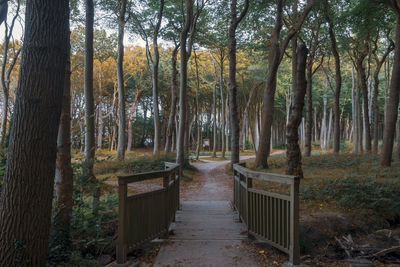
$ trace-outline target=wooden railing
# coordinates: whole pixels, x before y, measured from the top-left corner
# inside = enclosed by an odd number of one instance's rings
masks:
[[[299,177],[253,171],[248,169],[242,164],[234,164],[234,208],[238,211],[240,218],[247,226],[248,230],[248,234],[256,237],[284,252],[289,254],[289,261],[294,265],[300,264],[299,227],[299,185],[300,181]],[[266,191],[262,189],[257,189],[253,188],[253,179],[261,181],[288,185],[290,188],[290,195],[279,193]]]
[[[118,239],[117,244],[117,263],[122,264],[126,262],[128,252],[144,243],[161,236],[167,236],[169,227],[172,222],[175,218],[175,214],[179,207],[179,194],[180,172],[179,165],[171,163],[165,163],[165,170],[137,174],[118,177],[119,195]],[[159,189],[143,193],[128,195],[128,184],[158,178],[163,178],[163,186]]]

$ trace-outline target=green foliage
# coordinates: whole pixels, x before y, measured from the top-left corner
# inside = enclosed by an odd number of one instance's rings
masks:
[[[301,194],[301,198],[307,200],[316,200],[325,202],[334,201],[343,207],[352,209],[356,208],[365,210],[370,213],[384,218],[392,223],[400,218],[400,184],[397,179],[387,179],[379,180],[371,177],[357,178],[350,175],[345,177],[337,179],[323,179],[316,183],[309,185],[302,186]],[[348,166],[360,163],[357,162],[349,162]]]

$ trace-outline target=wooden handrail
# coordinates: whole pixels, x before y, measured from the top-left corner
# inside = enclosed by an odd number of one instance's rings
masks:
[[[235,164],[233,169],[241,173],[242,175],[250,177],[253,179],[257,179],[270,182],[283,183],[288,184],[292,184],[294,180],[298,178],[299,177],[281,174],[269,173],[255,171],[245,168],[245,167],[238,164]]]
[[[289,261],[294,265],[300,264],[299,225],[299,190],[300,178],[296,176],[259,172],[247,169],[244,164],[234,164],[234,208],[238,211],[241,221],[247,224],[248,234],[256,237],[284,252],[289,254]],[[253,179],[277,183],[290,185],[290,195],[286,195],[253,188]]]
[[[179,207],[179,187],[181,170],[179,165],[174,163],[165,163],[165,170],[141,173],[123,176],[118,176],[119,194],[118,227],[117,256],[117,264],[125,264],[128,252],[133,248],[140,246],[144,243],[158,237],[168,235],[169,226],[175,218],[175,214]],[[157,178],[163,178],[162,188],[158,188],[151,191],[128,196],[128,184]]]
[[[130,175],[118,176],[118,184],[127,184],[141,181],[154,179],[158,178],[162,178],[167,176],[174,170],[179,168],[179,165],[171,163],[169,163],[167,167],[167,169],[163,170],[148,172],[139,173]]]

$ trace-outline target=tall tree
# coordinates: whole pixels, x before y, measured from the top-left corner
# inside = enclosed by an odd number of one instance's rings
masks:
[[[230,11],[230,25],[228,33],[229,61],[229,103],[230,113],[231,135],[231,167],[232,169],[234,164],[239,163],[240,158],[239,137],[240,133],[239,124],[239,120],[237,102],[237,93],[236,70],[236,50],[237,44],[236,35],[236,31],[239,24],[246,14],[248,10],[249,6],[249,0],[245,0],[243,9],[238,16],[238,11],[237,0],[231,0]]]
[[[340,147],[340,116],[341,118],[340,111],[340,95],[342,83],[341,70],[340,54],[339,54],[337,42],[331,17],[330,16],[329,11],[326,11],[326,19],[328,23],[328,30],[331,46],[331,50],[334,57],[335,63],[335,80],[334,103],[334,132],[333,151],[335,154],[339,153]],[[329,9],[329,5],[326,1],[326,8]]]
[[[53,197],[58,128],[60,116],[68,52],[69,17],[69,1],[64,0],[50,1],[45,4],[38,0],[32,0],[26,2],[24,43],[14,113],[14,117],[10,137],[6,171],[0,201],[0,261],[3,266],[45,266],[48,246],[52,201]]]
[[[73,204],[73,172],[71,162],[71,81],[71,64],[68,58],[65,75],[65,81],[62,101],[61,114],[58,132],[57,143],[57,154],[55,180],[56,201],[53,229],[56,236],[53,240],[60,243],[52,244],[52,247],[59,247],[63,252],[64,257],[63,261],[68,262],[71,250],[70,221]]]
[[[118,11],[118,45],[117,68],[118,90],[118,120],[119,124],[118,127],[118,134],[117,157],[120,160],[124,160],[125,156],[125,145],[126,141],[125,134],[126,118],[125,97],[124,72],[123,68],[124,54],[124,41],[125,25],[129,18],[126,14],[127,12],[127,0],[119,0],[117,9]]]
[[[387,112],[384,129],[383,146],[380,161],[381,166],[391,166],[393,148],[394,140],[398,111],[399,99],[400,77],[400,4],[398,0],[387,0],[383,2],[387,5],[394,11],[396,18],[396,34],[394,55],[394,59],[390,89],[389,103],[387,105]]]
[[[1,119],[0,134],[1,134],[0,141],[0,147],[4,143],[6,135],[7,127],[8,109],[9,105],[10,77],[18,58],[22,48],[17,48],[15,53],[15,48],[16,42],[13,47],[14,53],[13,58],[7,69],[6,67],[8,60],[9,46],[16,20],[18,18],[20,9],[20,0],[17,0],[17,7],[15,13],[9,26],[6,22],[4,27],[5,31],[4,38],[4,51],[2,59],[1,72],[1,84],[3,100],[3,106],[2,113],[3,115]],[[7,16],[7,10],[6,12],[6,18]],[[4,4],[7,5],[7,2]]]
[[[256,158],[255,165],[258,166],[268,167],[268,162],[267,162],[270,151],[271,133],[271,128],[273,121],[273,116],[275,95],[277,80],[277,72],[287,47],[290,41],[298,32],[301,28],[305,19],[311,10],[314,4],[314,0],[310,0],[297,20],[296,24],[290,28],[285,39],[281,40],[281,32],[283,24],[283,11],[285,0],[278,0],[276,12],[276,16],[275,25],[269,40],[268,67],[266,87],[264,95],[264,104],[262,112],[262,122],[259,147]]]
[[[301,152],[299,144],[299,136],[298,131],[300,124],[302,120],[302,116],[304,104],[304,100],[306,92],[307,83],[306,79],[307,49],[305,45],[301,44],[298,48],[296,54],[297,59],[296,74],[293,78],[296,79],[293,98],[292,110],[286,132],[287,144],[286,143],[287,151],[286,153],[287,157],[287,167],[286,174],[293,175],[303,177],[302,165],[301,162]]]

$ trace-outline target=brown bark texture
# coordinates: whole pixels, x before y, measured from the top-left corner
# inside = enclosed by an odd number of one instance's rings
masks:
[[[69,17],[69,1],[63,0],[51,1],[31,0],[26,3],[24,42],[13,121],[10,138],[6,169],[0,202],[0,261],[2,266],[45,266],[48,244],[53,193],[57,145],[57,138],[63,92],[68,51]]]
[[[306,67],[307,55],[308,51],[305,45],[301,44],[298,48],[296,54],[297,59],[296,78],[296,87],[294,90],[292,110],[287,127],[286,132],[287,143],[286,145],[287,167],[286,174],[293,175],[303,177],[303,174],[301,160],[301,152],[299,144],[299,137],[298,130],[300,123],[301,123],[307,84],[306,77]]]

